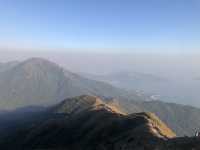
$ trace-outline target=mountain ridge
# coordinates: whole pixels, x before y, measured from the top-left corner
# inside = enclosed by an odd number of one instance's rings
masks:
[[[10,108],[18,106],[32,105],[39,104],[37,105],[51,104],[55,103],[66,98],[87,94],[101,96],[110,97],[129,98],[132,94],[122,89],[116,88],[109,84],[102,82],[88,79],[64,69],[56,64],[44,59],[40,58],[32,58],[19,63],[11,68],[0,73],[0,105],[3,109],[7,107]]]
[[[3,109],[9,108],[14,110],[16,106],[21,107],[32,106],[47,106],[51,105],[56,104],[67,98],[83,95],[93,95],[102,98],[106,104],[113,105],[113,107],[118,108],[121,112],[125,113],[129,113],[150,112],[154,113],[166,123],[169,127],[175,131],[178,136],[182,136],[186,135],[191,136],[200,128],[200,109],[187,106],[180,105],[172,103],[170,104],[164,102],[154,101],[146,101],[146,97],[137,93],[133,92],[132,93],[128,92],[128,93],[122,89],[116,88],[106,83],[97,81],[90,79],[85,78],[79,75],[64,69],[55,63],[51,63],[50,61],[39,58],[32,58],[34,59],[29,59],[22,62],[14,63],[15,65],[10,66],[2,72],[0,70],[0,108]]]
[[[76,113],[70,111],[71,115],[69,115],[69,108],[66,108],[62,113],[52,110],[52,107],[46,112],[51,113],[37,123],[33,122],[34,126],[24,128],[18,133],[15,132],[10,134],[10,141],[5,140],[0,142],[0,148],[8,149],[35,150],[43,149],[48,150],[59,150],[63,149],[78,150],[84,149],[91,150],[95,149],[98,150],[129,150],[133,149],[138,150],[144,149],[153,150],[198,150],[200,147],[199,145],[200,139],[193,137],[185,137],[177,138],[175,134],[157,117],[154,114],[145,112],[132,114],[123,114],[119,113],[114,110],[107,109],[107,105],[102,106],[105,103],[99,98],[92,96],[88,96],[84,95],[84,96],[75,97],[64,101],[57,105],[62,109],[67,106],[66,103],[78,102],[73,104],[72,108],[76,108],[76,106],[84,107],[81,110],[75,109]],[[87,107],[84,106],[86,102]],[[101,105],[102,107],[96,107]]]

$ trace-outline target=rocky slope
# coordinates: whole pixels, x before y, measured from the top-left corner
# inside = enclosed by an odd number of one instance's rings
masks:
[[[84,149],[91,150],[143,150],[197,150],[200,148],[199,144],[200,140],[199,138],[191,138],[185,137],[181,138],[177,138],[173,131],[166,126],[158,117],[151,113],[139,113],[127,115],[118,108],[115,108],[104,102],[98,97],[84,95],[86,96],[82,96],[68,99],[57,105],[47,109],[41,116],[44,116],[39,121],[33,120],[30,124],[25,127],[18,127],[19,130],[9,135],[9,138],[1,140],[0,145],[0,149],[13,149],[28,150],[26,149],[35,150],[45,149],[52,150],[80,150]]]
[[[197,130],[198,131],[199,131],[200,125],[200,119],[199,115],[200,113],[200,109],[194,107],[181,105],[176,104],[172,103],[166,103],[159,101],[152,101],[150,102],[144,102],[142,103],[142,107],[146,110],[153,112],[166,123],[169,127],[175,131],[178,136],[193,136]]]
[[[192,136],[200,127],[200,109],[192,107],[158,101],[147,101],[145,96],[134,92],[130,93],[126,91],[112,86],[106,83],[88,79],[76,74],[66,70],[62,68],[56,64],[44,59],[38,58],[34,58],[21,62],[12,62],[0,64],[0,110],[8,108],[11,109],[18,107],[21,107],[29,105],[44,105],[55,104],[59,102],[64,99],[85,94],[98,96],[104,99],[105,102],[115,107],[121,107],[122,112],[130,113],[147,112],[151,112],[155,113],[158,117],[165,121],[168,126],[175,131],[178,136],[182,136],[187,135]]]

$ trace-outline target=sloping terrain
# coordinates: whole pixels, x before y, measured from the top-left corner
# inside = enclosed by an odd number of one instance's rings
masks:
[[[0,148],[9,150],[14,149],[27,150],[41,150],[39,149],[48,150],[80,150],[84,149],[91,150],[140,150],[144,149],[153,150],[198,150],[200,145],[199,146],[200,139],[196,138],[176,138],[175,134],[160,120],[152,113],[139,113],[127,115],[119,110],[119,108],[114,108],[110,106],[97,97],[84,95],[86,96],[82,96],[68,99],[59,104],[47,109],[45,112],[41,112],[40,118],[34,120],[26,126],[18,126],[18,131],[11,133],[7,138],[0,140]]]
[[[200,109],[192,107],[158,101],[145,101],[146,97],[135,92],[131,93],[121,89],[112,86],[106,83],[97,81],[90,79],[85,78],[69,71],[63,69],[56,64],[44,59],[38,58],[33,58],[27,60],[23,62],[12,62],[0,64],[0,110],[8,108],[11,109],[18,107],[33,105],[39,105],[37,106],[46,105],[50,105],[55,104],[59,102],[64,99],[85,94],[91,95],[95,95],[101,97],[107,103],[115,108],[120,108],[123,112],[130,113],[136,113],[145,111],[154,113],[160,118],[165,121],[168,126],[175,131],[178,136],[182,136],[186,135],[191,136],[200,128]]]
[[[194,107],[172,103],[167,103],[160,101],[150,101],[148,102],[143,102],[137,103],[137,107],[138,106],[141,108],[143,108],[143,111],[147,111],[155,113],[158,117],[162,119],[169,127],[175,131],[178,136],[192,136],[196,133],[195,132],[199,131],[200,125],[200,109]]]
[[[38,58],[34,58],[12,65],[8,63],[4,64],[4,71],[0,71],[0,108],[2,109],[11,108],[9,109],[30,105],[42,105],[53,104],[58,102],[63,99],[75,96],[86,94],[102,96],[109,97],[116,97],[124,99],[129,98],[133,96],[137,99],[141,99],[140,97],[131,93],[131,94],[122,89],[116,88],[106,83],[88,79],[80,76],[64,69],[60,67],[56,64],[44,59]]]
[[[129,114],[133,113],[144,112],[142,111],[151,112],[155,114],[169,126],[172,130],[176,132],[177,136],[194,136],[195,132],[199,131],[200,125],[200,109],[191,106],[183,105],[172,103],[168,103],[160,101],[131,101],[115,100],[119,106],[123,109],[123,111]]]

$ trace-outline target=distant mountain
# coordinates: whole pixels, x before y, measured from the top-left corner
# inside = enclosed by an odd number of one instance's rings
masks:
[[[150,101],[153,99],[150,99],[142,93],[134,91],[130,92],[115,87],[102,81],[98,81],[81,76],[66,70],[62,68],[56,64],[44,59],[38,58],[33,58],[22,62],[18,62],[4,63],[3,66],[2,72],[0,72],[0,109],[13,108],[22,107],[31,105],[35,105],[38,107],[29,108],[29,110],[39,110],[41,105],[51,105],[59,102],[64,99],[82,95],[94,95],[103,98],[105,102],[114,107],[120,109],[120,111],[127,113],[136,113],[146,111],[155,113],[157,116],[167,123],[168,126],[176,132],[178,136],[189,135],[193,135],[200,127],[200,109],[195,108],[193,107],[180,105],[172,103],[167,103],[159,101]],[[159,81],[163,79],[155,78],[156,81],[161,82]],[[0,114],[4,114],[4,110]]]
[[[148,84],[152,85],[153,84],[157,84],[162,83],[168,81],[167,79],[157,76],[150,74],[141,73],[137,72],[114,72],[116,73],[104,74],[100,75],[96,74],[83,73],[79,73],[86,77],[96,80],[107,82],[112,84],[118,87],[122,87],[130,90],[133,89],[140,89],[141,86]]]
[[[189,79],[177,76],[176,78],[171,77],[165,78],[161,76],[157,75],[147,74],[149,73],[131,72],[125,72],[121,71],[123,72],[116,72],[108,74],[98,75],[91,74],[85,73],[80,73],[84,76],[97,80],[106,82],[113,85],[114,86],[122,88],[130,91],[134,90],[138,91],[138,93],[146,94],[150,99],[159,100],[163,100],[168,102],[170,101],[171,102],[183,104],[187,104],[195,106],[200,106],[199,102],[199,98],[200,98],[198,90],[196,90],[200,88],[200,85],[198,81],[193,79]]]
[[[25,106],[30,105],[41,105],[52,104],[69,97],[77,96],[85,94],[94,95],[105,97],[114,97],[118,98],[127,99],[133,97],[138,100],[143,98],[142,96],[132,93],[126,91],[119,88],[116,88],[106,83],[85,78],[62,68],[56,64],[47,60],[39,58],[33,58],[22,62],[14,63],[8,63],[4,64],[0,72],[0,108],[12,108]]]
[[[0,140],[0,149],[13,150],[11,149],[30,150],[37,150],[41,149],[50,150],[80,150],[84,149],[91,150],[141,150],[192,150],[199,150],[200,146],[199,145],[200,139],[196,137],[187,137],[177,138],[173,131],[166,126],[158,117],[151,113],[139,113],[127,115],[116,108],[107,104],[97,97],[84,95],[86,96],[83,96],[67,99],[59,104],[47,109],[39,115],[32,116],[32,118],[28,117],[22,118],[25,120],[29,120],[29,124],[24,124],[18,125],[18,130],[10,132]],[[19,118],[18,122],[20,122]]]

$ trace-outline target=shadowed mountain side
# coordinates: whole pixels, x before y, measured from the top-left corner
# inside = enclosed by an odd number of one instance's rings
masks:
[[[115,108],[103,102],[100,98],[92,96],[86,96],[86,95],[65,100],[59,104],[50,108],[43,114],[44,118],[37,122],[34,120],[31,127],[27,126],[9,135],[9,140],[2,140],[0,143],[0,148],[9,150],[14,149],[27,150],[41,150],[39,149],[48,150],[80,150],[84,149],[91,150],[142,150],[142,149],[147,150],[198,150],[200,139],[194,138],[176,138],[174,133],[160,120],[152,113],[139,113],[127,115],[119,110],[119,108]]]
[[[102,98],[104,102],[105,102],[114,108],[118,108],[122,112],[133,113],[144,112],[151,112],[155,113],[158,117],[165,121],[168,126],[175,131],[178,136],[182,136],[186,135],[191,136],[200,128],[200,109],[198,109],[193,107],[180,105],[171,103],[171,104],[159,101],[147,101],[146,97],[136,92],[128,92],[124,90],[114,87],[106,83],[97,81],[90,79],[85,78],[69,71],[65,70],[56,64],[44,59],[38,58],[34,58],[21,62],[12,62],[0,64],[0,109],[4,109],[8,108],[13,109],[17,107],[22,107],[32,105],[43,106],[55,104],[59,103],[62,100],[71,97],[83,95],[85,94],[90,95],[95,95]],[[1,70],[2,65],[4,69]]]

